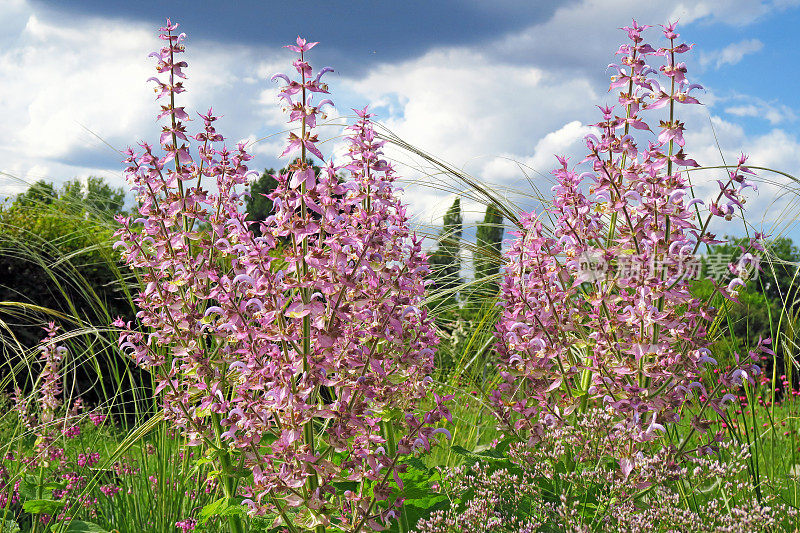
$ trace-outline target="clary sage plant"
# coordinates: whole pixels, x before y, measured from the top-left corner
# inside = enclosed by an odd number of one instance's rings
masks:
[[[146,143],[128,153],[126,173],[138,200],[139,217],[120,219],[119,243],[125,260],[145,281],[137,300],[139,326],[117,322],[122,331],[120,344],[140,365],[156,374],[165,415],[187,434],[190,444],[204,446],[219,468],[223,489],[232,505],[239,495],[250,514],[270,517],[290,530],[351,531],[380,528],[396,517],[402,501],[390,487],[400,481],[401,457],[429,450],[443,419],[450,416],[443,397],[431,397],[432,410],[419,407],[429,395],[436,337],[428,314],[421,307],[428,270],[421,240],[411,233],[404,207],[394,192],[394,170],[384,158],[367,109],[357,112],[359,120],[348,128],[349,153],[345,164],[323,163],[317,173],[308,158],[322,158],[315,129],[323,107],[333,103],[313,98],[329,93],[321,70],[315,75],[305,56],[316,44],[300,39],[288,48],[297,53],[295,80],[281,73],[272,79],[284,81],[281,91],[293,128],[283,155],[296,157],[271,194],[275,212],[260,224],[261,236],[255,236],[242,208],[242,195],[251,175],[245,145],[227,148],[211,110],[199,116],[203,128],[191,137],[187,131],[188,112],[176,102],[185,89],[184,34],[175,34],[177,25],[169,22],[161,30],[165,46],[154,54],[161,78],[154,78],[163,124],[158,148]],[[240,517],[229,512],[232,531],[243,531]]]

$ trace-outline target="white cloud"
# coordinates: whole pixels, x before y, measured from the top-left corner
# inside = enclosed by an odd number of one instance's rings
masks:
[[[759,39],[748,39],[733,43],[719,50],[700,54],[700,62],[702,66],[707,66],[711,65],[718,69],[725,65],[734,65],[740,62],[746,55],[758,52],[762,50],[764,45]]]
[[[96,146],[96,141],[79,126],[84,125],[104,138],[115,138],[120,133],[142,125],[149,99],[141,82],[150,74],[140,52],[151,36],[146,32],[135,28],[107,28],[91,33],[75,28],[64,28],[44,23],[35,15],[30,15],[21,34],[22,45],[0,55],[0,76],[4,81],[0,88],[0,112],[4,117],[0,147],[9,150],[13,148],[28,157],[53,158],[65,157],[74,150]]]
[[[794,111],[786,105],[771,104],[756,98],[741,98],[751,103],[730,106],[724,109],[725,112],[735,116],[760,118],[768,121],[771,125],[775,126],[787,121],[794,121],[797,117]]]
[[[666,22],[671,9],[667,3],[644,3],[633,0],[583,0],[559,8],[552,18],[545,23],[534,25],[522,31],[504,36],[488,47],[494,57],[538,65],[549,70],[564,70],[580,75],[601,78],[619,46],[628,37],[618,28],[630,25],[632,17],[642,24],[656,24]],[[661,37],[652,33],[653,41]]]
[[[720,22],[737,26],[743,26],[754,22],[770,13],[800,5],[800,1],[795,0],[695,0],[691,2],[680,2],[675,5],[670,16],[670,20],[679,20],[684,24],[700,20],[707,22]]]
[[[344,80],[343,89],[353,94],[353,99],[367,99],[383,123],[402,139],[429,152],[478,178],[506,186],[523,178],[522,172],[512,160],[520,161],[542,174],[548,174],[555,161],[550,150],[569,151],[569,145],[579,139],[583,130],[578,118],[590,116],[593,105],[600,97],[585,78],[553,76],[542,70],[495,63],[479,52],[467,49],[450,49],[431,52],[420,58],[395,65],[384,65],[364,78]],[[412,196],[415,211],[440,205],[448,192],[416,187]],[[394,156],[408,160],[408,156],[392,152]],[[459,184],[449,184],[446,188],[457,189]]]
[[[725,164],[734,166],[741,152],[748,155],[748,165],[772,169],[800,177],[800,138],[777,128],[762,134],[751,134],[742,126],[715,116],[702,120],[701,113],[695,112],[691,119],[693,126],[686,134],[686,145],[690,155],[705,167]],[[785,176],[766,170],[758,170],[756,180],[758,191],[747,190],[746,217],[752,233],[753,229],[769,234],[776,234],[797,224],[800,214],[798,210],[798,186]],[[725,178],[725,169],[715,169],[691,172],[693,185],[697,188],[697,196],[708,200],[716,198],[719,192],[716,180]],[[720,233],[735,233],[736,229],[724,229],[719,223],[711,229]],[[739,227],[739,233],[743,235],[743,228]]]
[[[386,126],[408,142],[492,184],[498,192],[524,207],[532,208],[528,178],[548,196],[555,153],[571,156],[575,164],[585,155],[581,139],[599,117],[595,104],[615,104],[615,98],[606,92],[606,67],[625,35],[615,28],[629,24],[631,14],[641,22],[664,22],[675,12],[671,6],[623,0],[587,0],[560,8],[550,20],[480,47],[441,47],[422,56],[399,63],[380,65],[363,77],[334,76],[331,84],[338,111],[331,113],[332,126],[323,130],[321,137],[332,137],[333,152],[341,154],[341,125],[347,109],[369,103]],[[0,111],[5,119],[0,125],[0,169],[29,180],[49,176],[58,179],[102,173],[120,178],[119,158],[78,126],[82,124],[118,148],[157,136],[152,93],[143,81],[154,73],[146,53],[160,44],[152,28],[121,22],[81,18],[68,27],[48,23],[22,0],[16,0],[12,19],[1,17],[0,27],[12,44],[0,53]],[[285,52],[193,41],[189,38],[186,57],[189,64],[188,90],[181,103],[201,112],[213,104],[216,113],[224,115],[218,128],[232,140],[247,139],[258,158],[250,167],[258,169],[273,163],[283,144],[284,134],[267,135],[286,129],[285,116],[276,103],[276,88],[266,77],[289,66]],[[762,116],[774,126],[781,124],[782,107],[757,101],[718,100],[711,91],[702,98],[707,107],[685,106],[688,153],[703,164],[719,163],[718,143],[730,162],[743,149],[752,153],[752,161],[784,169],[798,168],[799,141],[781,129],[754,136],[733,121],[719,118],[717,106],[723,104],[729,116]],[[410,165],[400,168],[411,179],[404,197],[419,222],[436,224],[463,185],[434,174],[419,159],[390,148],[389,155]],[[718,14],[701,2],[684,9],[683,23],[694,20],[739,24],[763,16],[762,8],[749,11],[735,2],[726,2]],[[766,186],[751,203],[766,213],[773,190]],[[464,198],[467,223],[482,216],[483,206]],[[709,63],[732,64],[743,49],[719,52]],[[716,185],[711,173],[696,175],[708,192]],[[13,181],[0,177],[0,194],[13,192]],[[96,160],[111,157],[105,169]],[[762,4],[771,10],[781,8],[776,4]],[[709,111],[717,140],[708,121]]]
[[[528,177],[547,198],[551,184],[550,171],[555,165],[554,154],[570,155],[574,164],[585,155],[580,139],[591,130],[586,124],[600,119],[593,104],[616,103],[583,62],[593,58],[595,65],[606,65],[622,35],[614,28],[629,23],[629,19],[618,20],[620,12],[636,12],[632,2],[614,0],[612,7],[606,2],[587,1],[560,9],[549,22],[535,26],[478,50],[467,48],[439,49],[420,58],[395,65],[384,65],[362,80],[347,80],[350,90],[371,100],[380,114],[388,112],[387,125],[401,137],[484,180],[491,181],[498,192],[528,209],[534,205]],[[719,99],[712,90],[699,97],[706,106],[681,106],[679,114],[687,123],[687,151],[703,165],[721,164],[720,148],[729,164],[744,150],[749,152],[754,163],[786,169],[794,164],[776,150],[764,150],[770,135],[753,135],[736,123],[717,117],[719,104],[728,103],[728,113],[746,115],[752,112],[729,105],[731,98]],[[414,212],[423,213],[422,221],[435,225],[452,200],[451,191],[459,187],[436,181],[436,187],[414,187],[410,196]],[[774,207],[787,205],[779,187],[764,185],[748,204],[758,216],[780,213]],[[719,53],[714,60],[728,65],[741,58],[736,56],[764,46],[754,39]],[[702,196],[713,193],[719,173],[695,173]],[[495,60],[505,54],[532,54],[534,67],[523,67]],[[758,101],[757,110],[773,125],[779,124],[783,109]],[[668,19],[670,8],[650,6],[646,21]],[[730,11],[714,15],[720,21],[732,24],[744,21],[746,16],[734,17],[735,5],[729,5]],[[558,71],[547,67],[559,61],[574,66],[566,76]],[[579,45],[586,39],[563,39],[567,35],[592,35],[592,49]],[[800,153],[791,137],[778,144],[789,153]],[[476,205],[469,220],[480,217],[480,207]],[[761,11],[750,13],[748,21],[756,19]],[[440,175],[427,180],[443,180]]]
[[[35,165],[40,175],[45,168],[54,174],[42,177],[59,182],[81,174],[87,167],[119,184],[122,156],[112,151],[105,143],[118,150],[145,140],[156,144],[160,128],[154,120],[161,102],[155,102],[152,82],[145,81],[156,74],[153,59],[147,57],[149,52],[163,45],[154,28],[138,23],[90,18],[72,19],[70,25],[52,22],[23,0],[18,0],[11,6],[3,5],[0,27],[15,38],[0,50],[0,117],[0,153],[4,154],[0,169],[16,176],[28,176]],[[216,115],[223,115],[217,126],[230,145],[241,139],[261,137],[257,133],[265,127],[278,130],[282,120],[260,110],[259,93],[269,84],[261,70],[277,68],[282,51],[264,51],[251,47],[192,41],[191,36],[187,43],[187,92],[178,97],[191,116],[212,106]],[[0,177],[0,187],[14,189],[9,178]],[[190,133],[200,125],[199,119],[188,124]],[[274,100],[266,108],[276,108]]]

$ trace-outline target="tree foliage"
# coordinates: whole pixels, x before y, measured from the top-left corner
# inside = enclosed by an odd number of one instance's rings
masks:
[[[796,347],[794,340],[798,315],[798,282],[795,278],[800,264],[800,250],[787,236],[763,241],[764,252],[755,252],[759,257],[760,271],[757,276],[753,274],[749,277],[746,286],[739,290],[737,302],[726,301],[716,297],[715,305],[724,307],[724,320],[721,324],[718,338],[712,348],[716,358],[727,363],[733,362],[735,353],[744,353],[756,346],[761,338],[772,338],[772,348],[776,354],[774,359],[765,360],[765,371],[770,374],[773,368],[777,369],[778,374],[797,375],[793,369]],[[705,276],[710,276],[709,263],[713,256],[720,256],[718,262],[737,264],[743,253],[748,250],[749,238],[729,238],[728,242],[711,247],[705,259]],[[696,281],[692,292],[706,299],[713,291],[713,284],[707,279]],[[729,282],[734,274],[729,274],[727,279],[717,281],[723,285]]]
[[[112,216],[124,206],[124,194],[121,189],[111,187],[101,178],[91,178],[84,184],[77,180],[69,181],[59,188],[43,180],[35,183],[27,190],[0,207],[0,301],[16,303],[0,308],[2,319],[13,324],[14,339],[3,333],[2,342],[31,348],[37,345],[41,336],[41,324],[53,318],[32,311],[31,305],[49,309],[92,326],[106,327],[118,315],[132,321],[135,314],[126,291],[125,281],[127,270],[121,272],[118,255],[112,247],[113,237]],[[92,387],[105,385],[97,382],[97,375],[84,374],[78,377],[82,395]],[[106,355],[96,353],[92,356],[100,366],[104,379],[109,377]],[[2,376],[11,360],[4,360],[0,362]],[[99,396],[90,394],[85,397],[89,401]]]
[[[125,193],[123,187],[112,187],[103,178],[91,176],[84,183],[76,178],[66,182],[58,189],[50,182],[39,180],[34,183],[24,192],[18,195],[14,200],[12,205],[21,208],[35,208],[39,209],[45,206],[54,206],[63,211],[83,211],[88,216],[100,218],[111,218],[123,210],[125,199]]]
[[[473,253],[473,260],[476,284],[476,296],[484,297],[496,295],[499,289],[499,284],[496,278],[501,262],[502,241],[504,233],[503,214],[495,204],[488,204],[483,221],[478,224],[476,234],[476,247]]]
[[[444,216],[443,225],[437,239],[437,248],[430,256],[428,260],[431,270],[431,275],[434,282],[433,289],[443,294],[446,299],[455,301],[457,298],[456,291],[462,280],[460,276],[461,264],[460,255],[461,247],[460,243],[463,230],[463,224],[460,199],[456,198]]]
[[[780,237],[768,240],[764,244],[765,252],[759,252],[761,270],[752,288],[763,294],[767,299],[787,304],[787,307],[796,308],[797,294],[797,288],[800,283],[796,278],[800,264],[800,250],[789,237]],[[709,255],[721,255],[736,264],[743,251],[747,249],[749,238],[736,238],[712,248]]]
[[[274,176],[277,172],[272,168],[264,170],[259,178],[252,183],[249,188],[249,195],[245,200],[245,208],[247,212],[247,220],[255,222],[265,220],[272,213],[273,207],[273,203],[266,195],[274,191],[278,184]],[[251,228],[255,235],[259,236],[261,232],[259,224],[253,224]],[[283,168],[281,172],[286,172]]]

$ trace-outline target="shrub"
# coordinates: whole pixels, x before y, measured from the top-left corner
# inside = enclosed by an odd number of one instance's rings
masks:
[[[9,391],[13,381],[27,392],[31,384],[29,375],[14,371],[15,365],[24,364],[25,353],[38,345],[43,315],[48,314],[63,325],[88,331],[100,324],[105,327],[114,316],[134,317],[133,307],[127,291],[129,282],[120,272],[119,256],[113,249],[113,232],[107,212],[99,211],[86,204],[86,198],[77,194],[75,184],[57,192],[50,184],[41,182],[0,209],[0,298],[4,321],[13,325],[13,330],[3,330],[4,354],[1,387]],[[82,346],[73,347],[73,358],[66,364],[77,372],[76,386],[88,403],[96,403],[112,396],[120,379],[128,371],[114,352],[88,336]],[[94,186],[96,204],[109,205],[97,191],[109,186],[95,179]],[[87,351],[92,352],[88,364],[72,364],[85,356]],[[52,191],[52,196],[41,192]],[[83,342],[75,337],[74,342]]]

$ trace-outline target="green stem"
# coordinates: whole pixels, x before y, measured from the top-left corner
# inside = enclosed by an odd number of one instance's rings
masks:
[[[586,368],[582,371],[581,380],[581,388],[583,395],[580,401],[579,413],[582,414],[586,412],[588,407],[588,403],[589,395],[588,390],[590,386],[592,378],[592,372],[590,368]]]
[[[220,419],[218,413],[211,413],[217,443],[220,466],[223,473],[223,491],[229,506],[234,504],[237,481],[232,465],[229,453],[222,448]],[[231,514],[228,518],[228,522],[232,533],[244,533],[244,529],[239,514]]]
[[[610,247],[613,243],[613,240],[616,232],[617,212],[613,211],[611,217],[606,247]],[[638,50],[634,49],[632,57],[632,61],[630,67],[630,72],[631,80],[629,81],[628,92],[629,99],[633,97],[633,92],[634,88],[633,81],[633,63],[636,59]],[[627,152],[623,152],[621,159],[620,168],[624,170]],[[631,118],[631,104],[629,103],[626,107],[626,118]],[[630,126],[626,120],[623,136],[628,135]]]
[[[302,318],[303,342],[303,372],[308,377],[310,372],[311,338],[311,329],[310,316],[306,315]],[[315,452],[314,431],[314,418],[312,417],[304,425],[303,430],[304,442],[308,448],[309,453],[313,456]],[[307,492],[309,497],[313,497],[319,485],[316,470],[307,479]],[[308,253],[308,238],[302,241],[302,252],[301,271],[304,278],[308,275],[308,266],[306,260]],[[305,201],[306,181],[301,182],[301,212],[302,220],[306,221],[308,217],[308,211]],[[307,153],[305,144],[301,142],[301,158],[298,170],[305,170],[306,160]],[[301,96],[303,105],[306,105],[307,94],[305,84],[305,71],[301,71],[302,91]],[[310,291],[306,286],[301,289],[303,303],[307,305],[310,301]],[[305,140],[307,128],[307,123],[304,115],[301,122],[301,139]],[[324,525],[319,525],[314,528],[315,533],[325,533],[326,529]],[[312,401],[317,397],[317,391],[315,386],[315,390],[312,394]],[[300,60],[304,62],[304,55],[301,50]]]
[[[391,420],[382,420],[381,423],[382,432],[386,441],[386,449],[387,455],[392,456],[396,455],[397,446],[397,442],[393,424]],[[400,516],[398,524],[399,533],[406,533],[411,530],[405,506],[403,506],[400,511]]]
[[[669,112],[669,127],[674,127],[675,87],[675,79],[673,75],[671,82]],[[668,254],[671,230],[671,222],[669,214],[665,214],[664,247],[664,254]],[[673,168],[673,163],[672,158],[674,150],[674,140],[670,139],[668,146],[667,169],[667,179],[671,179]],[[658,322],[653,325],[653,331],[650,344],[657,345],[660,334],[661,325]],[[658,299],[657,308],[660,314],[663,311],[665,304],[665,297],[663,293]],[[675,55],[673,50],[670,54],[670,67],[674,68],[675,64]],[[654,256],[658,261],[658,241],[655,244]],[[649,388],[651,380],[649,376],[644,381],[645,388]],[[665,269],[661,269],[661,278],[664,282],[666,278]],[[674,49],[674,39],[670,39],[671,48]]]

